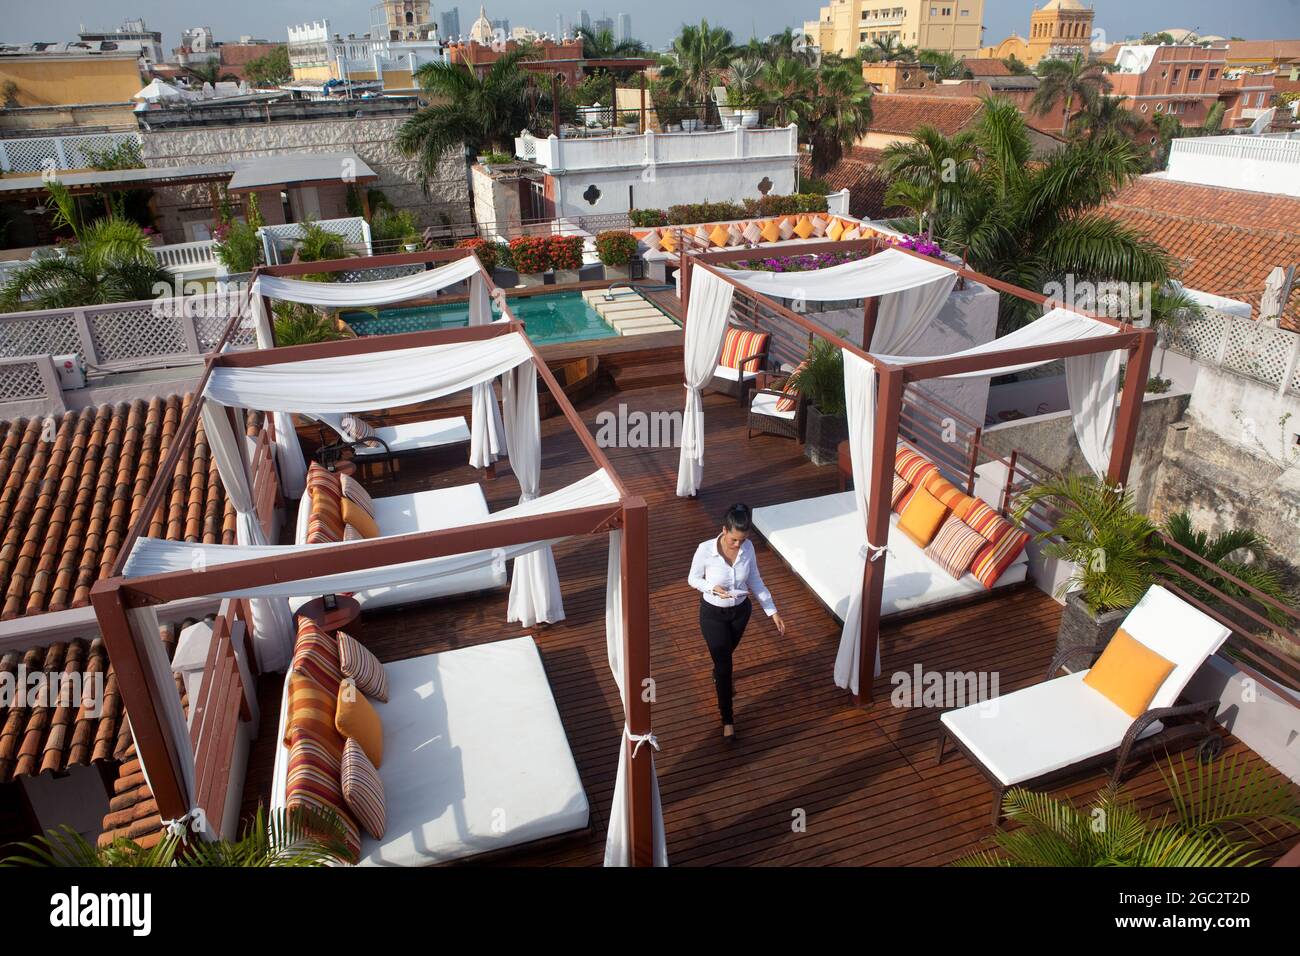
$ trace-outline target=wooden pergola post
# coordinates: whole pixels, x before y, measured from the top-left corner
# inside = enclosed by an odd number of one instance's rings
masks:
[[[871,351],[871,345],[878,319],[880,304],[880,296],[874,296],[864,299],[864,327],[862,341],[862,347],[864,351]]]
[[[887,544],[890,528],[890,504],[899,418],[905,382],[903,369],[891,366],[878,368],[878,394],[872,446],[870,486],[868,493],[867,535],[870,542],[882,547]],[[864,569],[859,655],[858,690],[853,702],[859,706],[871,703],[875,661],[878,647],[887,556],[883,553],[877,556],[868,553]]]
[[[628,733],[641,736],[651,733],[651,703],[647,696],[650,673],[648,572],[649,568],[648,511],[645,501],[637,496],[625,500],[622,545],[622,590],[624,635],[622,683],[626,699],[625,716]],[[653,749],[647,742],[638,749],[625,735],[621,743],[627,750],[629,781],[627,796],[629,817],[630,856],[633,866],[654,866],[652,789],[653,785]]]
[[[1137,344],[1129,349],[1122,398],[1117,417],[1107,478],[1111,486],[1126,484],[1131,466],[1156,337],[1154,330],[1148,328],[1140,331]]]

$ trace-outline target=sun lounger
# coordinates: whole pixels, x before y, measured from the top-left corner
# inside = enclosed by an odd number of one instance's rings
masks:
[[[1071,664],[1091,666],[1102,649],[1075,649],[1054,659],[1044,682],[985,702],[974,704],[942,714],[938,756],[940,762],[949,737],[988,779],[994,788],[993,822],[1000,821],[1002,793],[1011,786],[1041,786],[1061,777],[1115,760],[1112,782],[1120,782],[1128,763],[1158,748],[1191,738],[1201,738],[1202,757],[1216,756],[1222,740],[1213,731],[1217,700],[1178,704],[1183,689],[1202,664],[1224,644],[1230,629],[1159,586],[1153,586],[1125,619],[1121,628],[1148,648],[1175,664],[1143,715],[1135,719],[1084,681],[1087,669],[1054,678],[1059,669]]]
[[[354,443],[353,454],[359,458],[375,456],[410,454],[441,447],[469,442],[471,437],[466,420],[462,417],[429,420],[396,425],[375,427],[373,438]],[[323,423],[342,438],[346,440],[341,421],[343,416],[324,413],[314,413],[308,416]]]

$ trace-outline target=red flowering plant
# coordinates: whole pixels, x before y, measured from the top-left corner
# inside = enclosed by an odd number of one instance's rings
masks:
[[[606,231],[598,234],[596,238],[596,248],[599,259],[604,265],[619,267],[626,266],[637,253],[638,245],[637,239],[630,233],[623,231]]]
[[[499,251],[496,243],[483,238],[475,237],[458,242],[457,247],[472,250],[486,270],[490,273],[496,266],[498,259]]]
[[[549,238],[537,236],[520,236],[510,241],[510,250],[517,271],[522,274],[538,274],[546,272],[552,265],[552,246]]]
[[[579,270],[583,264],[582,254],[583,240],[581,236],[552,236],[550,240],[550,254],[552,267],[557,270]]]

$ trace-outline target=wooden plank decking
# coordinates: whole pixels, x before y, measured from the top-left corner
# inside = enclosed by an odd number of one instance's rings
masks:
[[[675,497],[677,450],[609,448],[610,459],[631,490],[649,502],[651,527],[652,666],[656,684],[653,727],[663,747],[656,759],[672,865],[937,865],[969,852],[988,836],[991,793],[983,778],[955,751],[935,764],[939,710],[891,707],[889,675],[919,663],[928,671],[996,672],[1001,693],[1041,680],[1052,654],[1060,607],[1031,585],[983,601],[888,624],[882,637],[883,669],[872,708],[855,709],[830,680],[840,626],[762,541],[756,541],[761,566],[790,630],[784,639],[757,614],[736,657],[738,741],[727,745],[720,737],[707,654],[696,624],[698,597],[684,582],[695,544],[716,533],[722,511],[736,500],[756,506],[836,491],[835,470],[811,465],[794,442],[769,436],[746,440],[743,412],[731,398],[706,397],[707,446],[704,490],[696,501]],[[568,619],[534,632],[592,809],[590,830],[492,858],[492,862],[534,865],[595,865],[601,862],[621,732],[621,712],[605,656],[604,615],[606,540],[567,541],[555,550]],[[506,594],[502,592],[365,615],[351,632],[386,661],[519,635],[518,626],[505,624]],[[272,675],[261,680],[263,730],[251,756],[245,793],[245,812],[268,796],[281,681]],[[575,437],[554,417],[543,424],[543,490],[554,489],[592,470]],[[458,450],[404,468],[398,485],[372,485],[374,496],[477,480]],[[601,411],[676,411],[684,398],[680,385],[605,395],[580,409],[594,432]],[[1164,789],[1157,768],[1148,764],[1130,781],[1129,790],[1144,807],[1163,806]],[[506,469],[484,489],[494,510],[517,501],[518,486]],[[1081,801],[1105,783],[1097,773],[1064,789]],[[1249,750],[1230,738],[1227,753]]]

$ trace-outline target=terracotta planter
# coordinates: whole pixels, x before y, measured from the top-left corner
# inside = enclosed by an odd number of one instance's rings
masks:
[[[807,407],[805,441],[805,455],[818,465],[836,464],[838,457],[838,445],[848,437],[847,415],[826,415],[820,412],[816,406],[811,404]]]
[[[1095,615],[1090,611],[1076,590],[1067,596],[1058,631],[1056,654],[1077,648],[1090,649],[1108,643],[1128,613],[1130,609],[1118,609]],[[1074,671],[1088,666],[1084,660],[1074,660],[1068,666]]]
[[[545,273],[518,273],[519,285],[530,288],[545,285]]]

